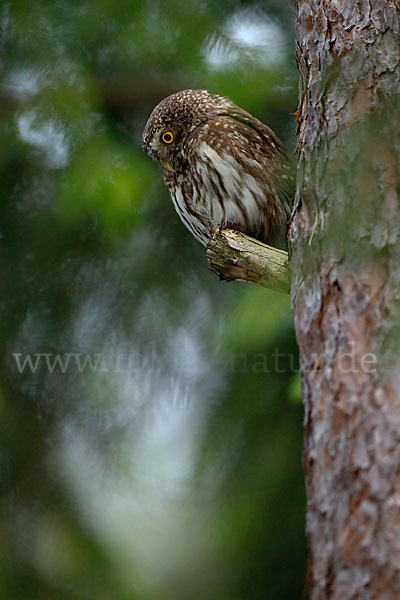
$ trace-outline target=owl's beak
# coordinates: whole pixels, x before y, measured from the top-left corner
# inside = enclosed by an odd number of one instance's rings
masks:
[[[160,158],[159,160],[162,167],[170,172],[176,172],[169,161],[166,161]]]

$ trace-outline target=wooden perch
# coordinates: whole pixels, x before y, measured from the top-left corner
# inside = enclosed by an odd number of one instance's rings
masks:
[[[228,229],[222,230],[218,229],[208,244],[206,254],[209,266],[222,280],[231,281],[237,280],[251,283],[285,293],[290,293],[290,275],[288,265],[288,256],[287,252],[269,246],[240,232]]]

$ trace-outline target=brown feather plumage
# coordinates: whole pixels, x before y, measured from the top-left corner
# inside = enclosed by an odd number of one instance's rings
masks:
[[[200,90],[184,90],[165,99],[153,110],[143,133],[143,150],[163,167],[163,178],[170,192],[175,207],[182,221],[201,243],[206,245],[210,238],[210,228],[217,226],[236,226],[242,231],[272,245],[285,246],[287,227],[292,205],[293,183],[289,162],[284,146],[270,128],[226,98]]]

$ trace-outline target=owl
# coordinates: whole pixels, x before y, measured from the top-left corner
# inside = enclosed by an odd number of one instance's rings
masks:
[[[285,247],[288,221],[292,206],[293,184],[289,162],[284,146],[270,128],[226,98],[206,91],[189,89],[174,94],[166,98],[155,107],[148,120],[142,136],[142,146],[144,151],[161,166],[164,181],[169,190],[175,208],[183,223],[203,245],[207,246],[215,227],[234,228],[271,245]]]

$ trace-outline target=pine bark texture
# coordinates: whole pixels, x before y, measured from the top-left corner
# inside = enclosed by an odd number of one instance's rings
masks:
[[[400,241],[400,115],[398,99],[400,83],[399,2],[392,0],[297,0],[297,59],[300,72],[300,103],[298,115],[298,203],[290,233],[292,256],[292,302],[302,367],[302,391],[305,409],[304,465],[307,491],[307,531],[309,542],[309,587],[312,600],[333,599],[400,600]]]

